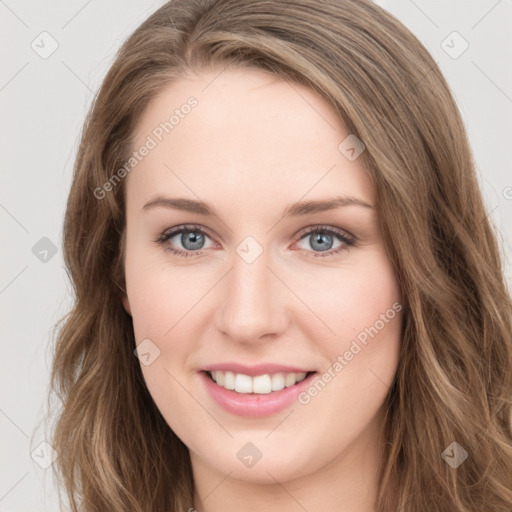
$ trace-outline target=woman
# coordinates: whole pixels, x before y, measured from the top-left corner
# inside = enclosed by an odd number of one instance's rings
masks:
[[[287,510],[402,511],[509,511],[512,507],[512,339],[511,302],[505,286],[497,245],[477,184],[471,152],[459,112],[438,67],[419,41],[388,13],[367,0],[278,1],[182,0],[168,2],[142,24],[122,47],[103,84],[84,126],[65,218],[65,258],[76,293],[75,305],[58,335],[51,385],[63,402],[52,445],[60,455],[55,465],[73,510],[148,511]]]

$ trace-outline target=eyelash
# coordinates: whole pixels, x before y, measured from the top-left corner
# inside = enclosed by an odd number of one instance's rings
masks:
[[[331,235],[336,237],[344,244],[334,250],[317,252],[304,249],[299,249],[309,252],[313,252],[315,257],[325,257],[337,254],[348,248],[356,245],[355,237],[339,230],[323,225],[309,227],[306,231],[301,233],[299,240],[312,233],[317,233]],[[180,257],[196,256],[201,254],[201,250],[192,251],[190,250],[185,251],[175,248],[167,242],[173,237],[184,232],[198,232],[209,237],[208,233],[198,225],[191,224],[178,227],[170,231],[167,230],[161,233],[154,241],[163,246],[166,251],[174,254]]]

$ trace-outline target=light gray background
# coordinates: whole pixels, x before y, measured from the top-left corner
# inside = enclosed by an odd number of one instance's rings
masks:
[[[46,459],[51,453],[41,442],[45,441],[43,429],[35,430],[43,415],[50,368],[49,347],[52,326],[67,312],[71,303],[70,288],[63,266],[61,247],[62,219],[81,127],[88,107],[121,43],[137,25],[164,2],[160,0],[100,0],[46,1],[0,0],[1,69],[0,74],[2,185],[0,190],[1,252],[0,299],[2,334],[0,417],[0,511],[58,511],[58,504],[49,469],[42,469],[36,461]],[[435,0],[379,0],[378,4],[386,8],[415,33],[438,62],[451,87],[467,126],[490,216],[500,232],[509,283],[511,279],[512,230],[511,117],[512,104],[511,31],[512,0]],[[34,254],[32,249],[45,236],[57,247],[56,255]],[[49,36],[39,36],[45,30],[58,44],[57,51],[44,59],[31,47],[32,43],[41,52],[50,50]],[[470,46],[457,58],[452,58],[443,47],[454,55],[462,49],[463,41],[452,34],[455,30]]]

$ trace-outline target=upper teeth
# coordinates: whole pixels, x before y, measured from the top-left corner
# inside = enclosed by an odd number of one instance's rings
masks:
[[[277,373],[271,375],[267,374],[251,377],[244,374],[238,374],[228,371],[218,371],[209,372],[213,379],[217,384],[229,390],[233,390],[239,393],[249,393],[266,394],[272,391],[278,391],[291,386],[303,380],[306,376],[306,372],[296,373]]]

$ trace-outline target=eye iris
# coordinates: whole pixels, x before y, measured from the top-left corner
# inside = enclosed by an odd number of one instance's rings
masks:
[[[329,250],[333,246],[332,235],[324,233],[316,233],[311,236],[312,243],[311,244],[312,248],[322,251]],[[327,243],[326,241],[327,238]]]
[[[181,238],[181,242],[184,248],[188,250],[200,249],[204,242],[204,235],[196,232],[187,231],[182,233]],[[189,245],[189,241],[193,245],[191,246]]]

